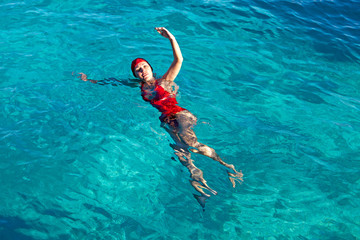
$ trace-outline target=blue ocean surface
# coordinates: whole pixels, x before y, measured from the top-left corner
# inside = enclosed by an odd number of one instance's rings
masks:
[[[360,239],[360,2],[356,0],[340,1],[220,0],[150,0],[81,0],[77,1],[35,0],[12,1],[0,1],[0,123],[0,239],[267,239],[306,239],[345,240]],[[244,183],[233,188],[225,168],[216,162],[201,155],[193,154],[196,166],[203,170],[206,181],[219,194],[208,199],[204,211],[193,196],[195,192],[189,183],[189,172],[176,158],[170,145],[173,141],[160,125],[158,111],[142,99],[139,88],[127,84],[133,77],[129,65],[136,56],[149,60],[157,74],[164,74],[173,60],[170,42],[153,29],[162,26],[168,28],[175,36],[182,50],[184,62],[176,81],[179,87],[178,104],[197,116],[198,122],[195,128],[199,141],[213,147],[226,162],[233,164],[244,172]],[[100,80],[107,79],[103,85],[80,81],[78,72],[85,72],[89,78]]]

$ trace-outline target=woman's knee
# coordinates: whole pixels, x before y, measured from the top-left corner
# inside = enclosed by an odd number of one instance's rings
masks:
[[[198,143],[197,146],[197,148],[199,151],[200,152],[204,155],[211,157],[215,156],[215,150],[212,148],[204,144],[200,143]]]
[[[198,142],[197,143],[197,138],[195,134],[195,133],[188,131],[181,131],[183,132],[179,132],[179,134],[178,134],[182,141],[187,145],[191,147],[196,147]]]

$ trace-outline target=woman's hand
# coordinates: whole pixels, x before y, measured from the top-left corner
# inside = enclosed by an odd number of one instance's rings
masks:
[[[166,28],[162,27],[157,27],[154,29],[156,29],[158,33],[162,35],[164,37],[171,40],[171,39],[175,39],[175,38]]]
[[[79,73],[80,76],[78,77],[82,79],[80,80],[87,81],[88,81],[87,76],[87,75],[81,72],[82,73]]]
[[[158,27],[156,28],[155,28],[158,32],[160,34],[164,37],[170,40],[171,45],[172,47],[174,59],[167,72],[163,75],[162,79],[164,79],[170,81],[174,81],[179,72],[182,65],[183,59],[180,49],[180,48],[175,38],[166,28],[162,27]]]
[[[77,77],[84,81],[90,81],[92,83],[98,83],[98,80],[96,80],[88,79],[86,74],[85,74],[81,72],[77,74],[81,75]]]

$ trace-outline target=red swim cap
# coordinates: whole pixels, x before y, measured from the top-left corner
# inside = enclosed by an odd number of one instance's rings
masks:
[[[141,58],[136,58],[136,59],[132,61],[131,68],[133,74],[136,78],[135,71],[135,69],[136,65],[142,62],[146,62],[151,68],[153,72],[153,68],[152,67],[145,59]]]

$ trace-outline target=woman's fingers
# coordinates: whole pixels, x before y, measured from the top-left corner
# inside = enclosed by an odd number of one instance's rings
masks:
[[[87,79],[87,75],[81,72],[78,74],[82,75],[78,77],[80,78],[84,81],[85,81],[89,80]]]
[[[170,34],[168,30],[164,27],[157,27],[155,28],[158,32],[158,33],[167,38],[171,37],[170,36]]]
[[[164,27],[156,27],[155,29],[158,31],[166,30],[166,31],[168,30]]]

